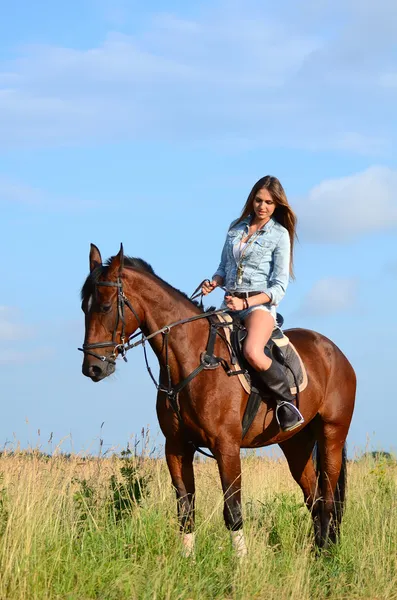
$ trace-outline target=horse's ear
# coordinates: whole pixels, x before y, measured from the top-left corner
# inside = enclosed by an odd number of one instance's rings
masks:
[[[97,267],[102,265],[102,260],[101,255],[99,250],[95,245],[91,243],[90,248],[89,260],[90,272],[91,272]]]
[[[124,267],[124,256],[123,245],[121,242],[120,246],[120,250],[119,253],[120,261],[119,274],[121,274],[121,272]]]
[[[113,259],[109,268],[109,276],[112,277],[120,276],[124,266],[124,259],[123,244],[121,243],[119,252]]]

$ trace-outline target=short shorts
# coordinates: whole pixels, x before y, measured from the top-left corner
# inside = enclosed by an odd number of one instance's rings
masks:
[[[243,321],[249,314],[256,310],[262,310],[270,313],[273,317],[276,325],[277,323],[277,315],[275,307],[265,304],[260,305],[252,306],[247,309],[240,310],[238,311],[234,311],[230,310],[228,311],[231,315],[236,317]],[[222,302],[221,309],[227,308],[226,302]]]

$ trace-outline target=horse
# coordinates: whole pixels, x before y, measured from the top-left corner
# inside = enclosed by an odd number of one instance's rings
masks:
[[[244,556],[247,552],[244,536],[241,497],[241,448],[256,448],[278,444],[285,456],[292,476],[302,490],[305,503],[312,516],[315,548],[324,549],[337,542],[344,509],[347,479],[346,466],[346,441],[355,403],[356,377],[353,368],[341,350],[329,339],[315,331],[299,328],[287,329],[285,333],[298,351],[307,371],[308,385],[300,395],[300,409],[304,417],[304,424],[289,433],[280,431],[275,415],[274,406],[270,401],[263,401],[255,418],[246,435],[242,440],[242,418],[249,397],[236,377],[229,377],[223,368],[200,369],[200,357],[207,344],[210,326],[207,314],[198,304],[156,275],[151,266],[141,259],[124,256],[123,248],[103,264],[99,249],[91,243],[89,258],[90,272],[81,290],[82,306],[85,316],[82,373],[96,383],[115,372],[116,357],[125,357],[126,350],[147,340],[157,357],[160,369],[156,409],[161,430],[165,437],[165,457],[176,494],[178,518],[185,556],[194,553],[195,487],[193,461],[196,449],[208,448],[217,462],[224,496],[224,522],[231,535],[232,543],[238,556]],[[228,361],[228,349],[219,335],[213,342],[215,356]],[[131,342],[136,336],[142,334],[141,342]]]

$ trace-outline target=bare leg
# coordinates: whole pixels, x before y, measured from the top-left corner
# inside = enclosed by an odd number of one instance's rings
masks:
[[[274,326],[274,319],[270,313],[262,310],[254,310],[245,320],[245,324],[248,334],[244,344],[244,354],[249,363],[258,371],[267,370],[270,366],[272,361],[264,353],[264,348],[272,333]]]
[[[185,556],[189,556],[193,554],[194,550],[195,493],[195,487],[193,465],[194,448],[188,444],[183,445],[176,442],[167,440],[165,450],[166,458],[172,481],[176,491],[178,514]]]
[[[218,444],[214,451],[218,464],[224,496],[224,519],[226,527],[230,530],[233,545],[238,557],[241,558],[247,554],[243,531],[243,523],[241,503],[241,470],[240,447],[236,445],[233,449],[233,443]]]

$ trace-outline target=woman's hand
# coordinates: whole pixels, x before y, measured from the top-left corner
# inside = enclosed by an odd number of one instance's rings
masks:
[[[210,293],[219,285],[221,285],[217,279],[213,279],[212,281],[206,280],[203,285],[201,290],[203,295],[206,295]]]
[[[244,303],[243,299],[228,295],[226,296],[225,297],[225,301],[228,308],[229,309],[234,311],[238,310],[239,311],[244,309]]]

